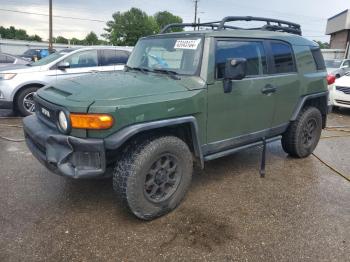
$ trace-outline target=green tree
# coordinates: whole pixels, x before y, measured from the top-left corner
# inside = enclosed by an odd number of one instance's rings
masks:
[[[16,30],[15,28],[15,37],[13,38],[20,40],[27,40],[29,36],[28,35],[25,30],[21,29]]]
[[[0,34],[1,38],[10,39],[22,40],[35,41],[41,42],[42,40],[42,38],[40,36],[36,35],[29,36],[26,31],[27,30],[19,29],[14,28],[16,27],[11,26],[8,28],[6,28],[2,26],[0,26]]]
[[[70,40],[70,44],[75,45],[79,45],[83,44],[83,40],[77,39],[78,38],[73,38],[71,39]]]
[[[109,42],[115,45],[135,45],[137,41],[140,37],[151,35],[156,33],[159,29],[154,17],[148,15],[140,9],[135,8],[131,8],[130,10],[123,13],[117,12],[112,15],[113,20],[107,22],[107,26],[104,30],[108,33],[101,35],[110,41]]]
[[[57,36],[59,37],[54,38],[54,41],[55,43],[68,44],[68,39],[67,39],[62,36]]]
[[[166,26],[167,25],[173,23],[182,23],[183,21],[181,17],[173,15],[173,14],[167,11],[163,11],[161,12],[157,12],[154,16],[154,18],[157,23],[159,30],[160,30]],[[183,30],[180,28],[175,28],[171,31],[178,32]]]
[[[84,39],[86,44],[89,45],[97,45],[99,44],[99,40],[96,34],[92,31],[84,38],[86,39]]]
[[[27,40],[32,41],[42,42],[42,38],[39,36],[35,34],[36,35],[32,35],[27,38]]]
[[[329,43],[325,42],[324,42],[313,40],[315,42],[319,45],[321,49],[329,49],[330,47]]]

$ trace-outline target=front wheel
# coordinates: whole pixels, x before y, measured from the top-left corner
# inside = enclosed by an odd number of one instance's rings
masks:
[[[28,116],[34,113],[35,111],[34,97],[35,93],[39,88],[37,87],[29,87],[20,91],[20,92],[17,97],[16,102],[16,108],[18,112],[19,112],[21,116]]]
[[[319,141],[321,135],[322,129],[322,116],[320,112],[317,108],[313,107],[307,107],[301,111],[297,119],[291,123],[287,130],[282,137],[282,146],[285,152],[294,157],[303,158],[309,156],[313,152],[317,145]]]
[[[167,213],[174,209],[183,199],[190,184],[192,176],[193,162],[192,155],[186,143],[177,137],[169,136],[159,137],[161,138],[150,139],[130,146],[117,162],[113,175],[113,188],[135,216],[141,219],[148,220],[158,217]]]

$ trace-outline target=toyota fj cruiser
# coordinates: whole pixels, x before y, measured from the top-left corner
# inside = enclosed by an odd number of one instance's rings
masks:
[[[85,178],[113,176],[113,187],[134,215],[142,219],[152,219],[173,210],[183,199],[191,181],[193,161],[203,168],[204,162],[234,153],[246,148],[280,140],[284,151],[293,157],[302,158],[309,156],[317,145],[322,129],[326,124],[328,98],[325,65],[318,45],[302,37],[300,26],[286,21],[256,17],[226,17],[222,21],[198,24],[169,24],[160,34],[140,39],[135,47],[123,72],[101,73],[61,81],[39,90],[36,96],[36,114],[24,119],[24,131],[28,147],[40,162],[58,174],[74,178]],[[258,21],[264,25],[258,28],[238,28],[231,22],[242,21]],[[183,28],[188,26],[198,30],[166,33],[176,27]]]

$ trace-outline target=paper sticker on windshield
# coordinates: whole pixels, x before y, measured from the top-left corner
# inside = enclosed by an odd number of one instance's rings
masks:
[[[198,46],[201,40],[202,39],[199,39],[195,40],[177,40],[174,47],[176,49],[190,49],[194,50],[197,49]]]

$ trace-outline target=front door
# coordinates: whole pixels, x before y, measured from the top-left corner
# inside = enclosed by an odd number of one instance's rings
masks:
[[[215,80],[213,84],[208,86],[208,114],[207,131],[208,153],[221,150],[227,147],[235,146],[255,140],[259,137],[265,136],[271,127],[274,114],[275,101],[274,86],[270,84],[273,78],[267,75],[268,69],[268,61],[265,50],[265,43],[262,41],[216,39],[215,66]],[[224,93],[223,86],[223,76],[226,60],[230,58],[243,58],[247,59],[247,75],[243,80],[232,80],[233,87],[231,93]]]
[[[101,66],[99,66],[97,50],[85,50],[73,54],[65,59],[61,62],[68,62],[70,66],[70,67],[63,70],[57,69],[56,72],[56,76],[57,80],[65,79],[83,75],[91,73],[95,73],[103,70]]]

